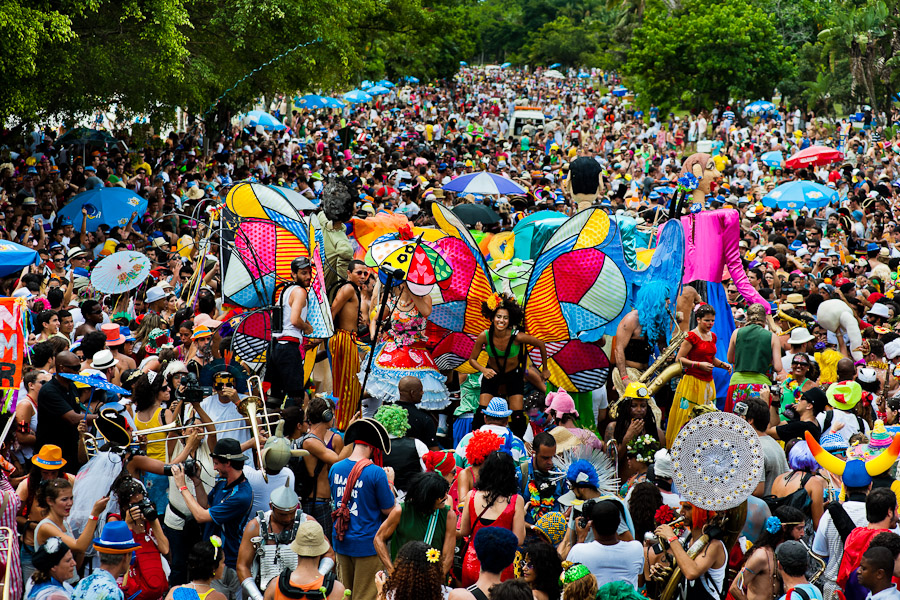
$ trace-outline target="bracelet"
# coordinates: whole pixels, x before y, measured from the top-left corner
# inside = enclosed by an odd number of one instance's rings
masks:
[[[89,520],[94,521],[98,521],[99,519],[99,517],[95,515],[91,514],[93,515],[90,515]]]
[[[677,536],[673,536],[669,538],[667,538],[667,542],[671,544],[679,539]]]
[[[179,487],[179,491],[183,492],[188,490],[189,488],[185,485]]]
[[[623,381],[627,379],[628,377],[627,373],[626,375],[622,375],[622,379]]]

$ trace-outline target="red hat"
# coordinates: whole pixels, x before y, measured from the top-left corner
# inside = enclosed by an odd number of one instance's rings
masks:
[[[766,256],[763,260],[768,263],[775,269],[779,269],[780,267],[780,263],[777,258],[770,256]]]
[[[850,283],[850,280],[844,277],[841,277],[834,281],[833,285],[837,287],[839,287],[847,283]]]
[[[872,303],[874,303],[881,299],[886,297],[883,294],[877,292],[870,294],[868,297],[868,301]]]
[[[118,325],[113,323],[101,325],[101,330],[106,336],[106,342],[107,346],[114,346],[124,344],[126,340],[126,338],[121,332]]]

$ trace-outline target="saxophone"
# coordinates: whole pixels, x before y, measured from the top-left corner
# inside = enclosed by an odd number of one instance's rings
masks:
[[[679,361],[668,366],[657,375],[656,373],[679,349],[687,334],[679,328],[666,348],[648,369],[639,375],[637,369],[627,368],[630,379],[646,384],[652,396],[665,384],[674,377],[682,373],[683,367]],[[620,374],[617,367],[613,369],[613,384],[620,396],[624,395],[625,388]]]

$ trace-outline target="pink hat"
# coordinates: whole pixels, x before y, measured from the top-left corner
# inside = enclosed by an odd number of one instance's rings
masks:
[[[558,416],[569,413],[578,417],[579,415],[575,407],[574,399],[565,391],[561,389],[560,391],[548,393],[546,397],[546,405],[549,407],[544,411],[548,414],[553,409]]]
[[[200,313],[194,317],[194,325],[206,325],[209,329],[213,330],[219,327],[222,323],[222,321],[217,320],[205,313]]]

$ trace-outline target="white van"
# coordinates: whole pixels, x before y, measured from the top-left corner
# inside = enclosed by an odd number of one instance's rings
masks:
[[[531,125],[534,131],[542,131],[546,120],[543,112],[540,107],[516,106],[510,118],[508,133],[509,138],[517,139],[521,137],[523,129],[526,125]]]

